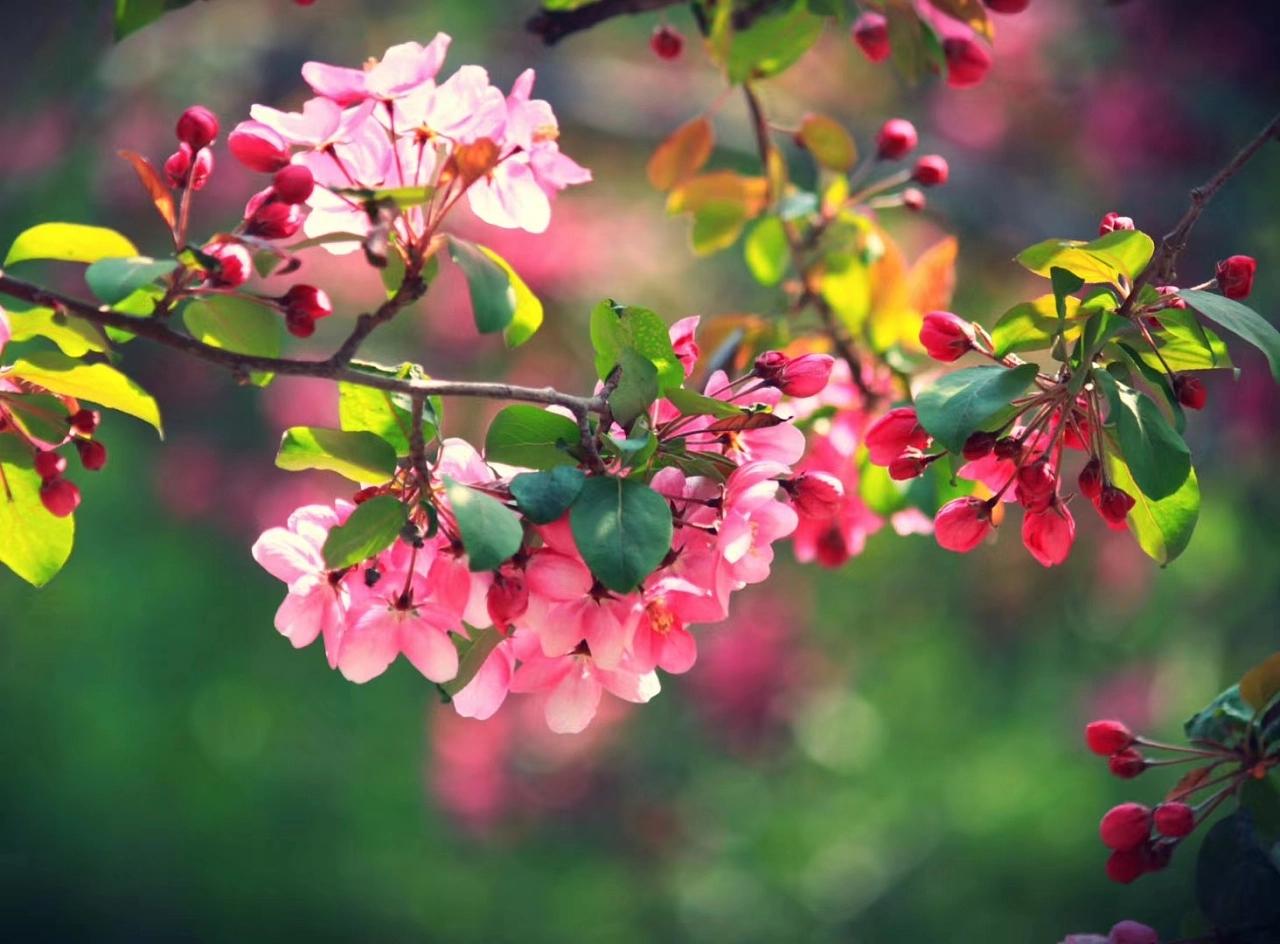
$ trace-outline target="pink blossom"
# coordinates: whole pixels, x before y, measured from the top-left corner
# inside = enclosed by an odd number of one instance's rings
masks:
[[[691,376],[700,355],[700,349],[696,340],[696,333],[701,317],[695,315],[678,320],[669,328],[669,336],[674,350],[683,367],[686,378]]]
[[[638,619],[637,602],[630,594],[619,598],[606,592],[593,593],[594,580],[585,564],[579,558],[544,548],[530,556],[526,569],[526,576],[530,592],[530,605],[518,625],[532,629],[540,640],[543,654],[549,657],[568,655],[585,642],[596,664],[606,669],[616,669],[630,643]]]
[[[986,536],[992,528],[990,506],[983,500],[972,497],[962,497],[953,500],[944,505],[935,516],[934,531],[937,542],[942,548],[961,553],[972,551]]]
[[[404,97],[430,83],[438,73],[446,56],[451,39],[447,34],[438,33],[427,46],[414,42],[407,42],[389,48],[380,60],[374,61],[364,69],[356,69],[309,61],[302,66],[302,76],[317,95],[330,99],[344,107],[360,103],[369,98],[385,101]]]
[[[504,702],[509,691],[516,663],[513,643],[509,640],[504,640],[493,649],[473,678],[452,697],[452,704],[457,714],[463,717],[484,720],[494,715]]]
[[[556,733],[579,733],[588,726],[597,712],[602,694],[606,690],[617,697],[635,703],[646,703],[660,691],[660,683],[655,672],[638,672],[626,664],[611,671],[602,669],[590,655],[577,653],[553,657],[535,653],[523,660],[512,681],[511,691],[526,693],[541,693],[546,695],[544,710],[548,727]]]
[[[1037,561],[1046,567],[1062,564],[1068,558],[1075,536],[1075,523],[1070,511],[1065,505],[1054,501],[1047,509],[1037,512],[1028,511],[1024,514],[1022,528],[1022,540],[1027,549]]]

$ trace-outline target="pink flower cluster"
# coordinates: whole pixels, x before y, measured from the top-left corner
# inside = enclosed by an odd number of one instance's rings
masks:
[[[549,103],[532,97],[534,71],[526,70],[504,96],[480,66],[465,65],[441,83],[437,82],[451,38],[440,32],[426,46],[413,42],[395,45],[360,69],[308,61],[301,73],[315,94],[294,113],[254,104],[249,121],[241,122],[228,137],[232,154],[253,171],[277,174],[291,164],[307,168],[318,187],[305,189],[304,200],[292,200],[275,185],[256,195],[245,209],[249,232],[280,239],[302,228],[310,238],[342,233],[364,236],[372,225],[359,191],[425,189],[426,202],[408,206],[396,222],[398,235],[409,244],[429,233],[465,193],[475,215],[496,226],[542,232],[549,223],[551,198],[565,187],[590,181],[590,172],[559,151],[557,121]],[[332,253],[352,252],[359,244],[355,241],[325,243]]]
[[[289,587],[275,627],[300,648],[323,636],[328,663],[354,682],[365,682],[383,673],[402,653],[428,680],[446,684],[459,674],[459,643],[492,626],[502,634],[477,672],[451,699],[459,715],[477,718],[491,717],[510,692],[541,694],[548,726],[556,732],[580,732],[591,722],[605,691],[629,702],[647,703],[661,688],[656,670],[679,675],[693,667],[698,649],[689,625],[725,620],[733,592],[767,579],[773,562],[773,543],[795,532],[809,490],[792,471],[804,451],[804,435],[793,425],[774,418],[756,426],[748,412],[740,428],[726,429],[711,415],[683,415],[665,399],[652,407],[651,427],[665,438],[676,437],[726,466],[724,480],[665,467],[648,484],[669,502],[675,522],[671,549],[659,567],[633,593],[612,593],[595,580],[576,543],[567,516],[547,525],[526,524],[524,546],[495,571],[471,572],[442,484],[444,476],[505,500],[509,478],[525,470],[491,465],[464,440],[445,440],[428,483],[418,483],[414,471],[405,469],[392,483],[359,493],[358,500],[376,492],[428,497],[438,511],[439,529],[433,535],[397,540],[391,548],[358,566],[335,572],[326,568],[321,549],[330,530],[351,515],[353,503],[299,508],[284,527],[269,528],[253,546],[254,559]],[[708,395],[745,407],[774,407],[784,394],[754,372],[732,383],[719,371],[706,384]],[[671,328],[673,346],[689,373],[698,355],[692,317]],[[818,390],[830,369],[830,357],[802,363],[788,374],[803,389]]]

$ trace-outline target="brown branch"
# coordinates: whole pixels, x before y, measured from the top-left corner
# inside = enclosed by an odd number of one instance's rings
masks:
[[[1280,114],[1278,114],[1224,166],[1204,184],[1191,190],[1189,206],[1174,228],[1165,235],[1149,263],[1135,280],[1117,314],[1128,315],[1143,288],[1154,280],[1161,284],[1170,284],[1176,276],[1177,259],[1185,247],[1191,231],[1209,202],[1226,183],[1233,177],[1273,138],[1280,139]]]
[[[546,45],[552,45],[570,35],[588,29],[608,20],[623,15],[636,15],[686,3],[690,0],[598,0],[583,6],[567,10],[541,10],[526,21],[526,30],[540,37]]]
[[[566,407],[578,417],[604,410],[606,405],[600,397],[582,397],[563,393],[551,387],[531,387],[489,382],[405,379],[364,371],[332,357],[319,361],[249,355],[211,346],[174,330],[161,320],[127,315],[44,289],[0,272],[0,293],[76,316],[97,325],[115,327],[230,370],[238,376],[259,372],[327,379],[412,396],[457,396],[519,401]]]
[[[424,489],[430,481],[430,475],[426,455],[426,446],[423,425],[423,414],[426,406],[427,398],[424,394],[416,393],[411,396],[410,457],[412,467]]]
[[[393,319],[400,311],[422,297],[427,291],[427,284],[421,276],[420,271],[407,271],[404,278],[395,293],[373,312],[361,314],[357,319],[354,329],[329,360],[335,365],[346,365],[355,357],[361,345],[377,328]]]

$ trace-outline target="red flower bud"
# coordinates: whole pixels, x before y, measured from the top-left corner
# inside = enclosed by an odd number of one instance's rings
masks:
[[[1156,807],[1154,814],[1154,822],[1156,830],[1163,835],[1173,838],[1180,838],[1190,834],[1195,829],[1195,811],[1185,803],[1176,801],[1161,804]]]
[[[993,451],[997,458],[1005,460],[1016,460],[1022,455],[1022,446],[1016,437],[1003,437],[996,441]]]
[[[1193,376],[1179,375],[1174,379],[1174,389],[1179,402],[1185,407],[1195,410],[1202,410],[1207,402],[1207,390],[1199,379]]]
[[[1023,11],[1029,6],[1030,0],[983,0],[986,6],[994,12],[1004,14],[1015,14]]]
[[[178,188],[187,186],[190,179],[190,187],[194,192],[203,189],[213,169],[214,163],[213,153],[206,148],[194,153],[185,143],[165,161],[164,167],[166,176],[171,186]]]
[[[330,316],[334,311],[327,293],[317,287],[305,284],[295,284],[280,299],[288,314],[294,314],[315,320]]]
[[[962,455],[968,461],[974,461],[984,458],[992,452],[996,443],[996,436],[991,432],[979,431],[970,435],[963,446]]]
[[[927,204],[927,199],[923,191],[913,187],[908,187],[902,191],[901,199],[904,208],[913,212],[920,212],[924,210]]]
[[[211,271],[207,277],[208,282],[214,286],[226,288],[235,288],[245,283],[252,272],[252,260],[248,249],[239,243],[222,241],[206,244],[201,251],[217,260],[219,264],[217,271]]]
[[[896,458],[889,463],[888,470],[890,477],[896,481],[910,480],[919,476],[927,469],[928,463],[924,457],[919,455],[904,455]]]
[[[1154,289],[1161,297],[1164,303],[1163,307],[1172,309],[1183,310],[1187,309],[1187,302],[1179,296],[1179,290],[1176,286],[1166,285],[1162,286],[1158,286]],[[1160,328],[1160,322],[1156,319],[1153,327]]]
[[[1130,802],[1117,805],[1107,812],[1100,822],[1099,830],[1102,841],[1107,847],[1118,851],[1139,850],[1146,842],[1149,836],[1152,823],[1152,810],[1146,806],[1138,803]]]
[[[828,473],[817,471],[807,471],[798,475],[787,484],[787,490],[798,513],[804,517],[823,520],[830,518],[838,512],[845,494],[843,485],[838,478]]]
[[[955,361],[969,351],[973,345],[974,331],[972,324],[949,312],[943,311],[932,311],[925,316],[919,335],[920,342],[930,356],[945,363]]]
[[[315,321],[307,315],[290,311],[286,313],[286,327],[289,333],[299,338],[306,338],[313,335],[315,331]]]
[[[1145,758],[1134,748],[1127,748],[1111,755],[1107,763],[1112,774],[1121,779],[1132,779],[1143,773],[1147,766]]]
[[[1017,473],[1018,484],[1021,490],[1030,497],[1042,497],[1052,495],[1056,488],[1057,478],[1054,470],[1047,461],[1040,459],[1022,466]]]
[[[1116,211],[1112,211],[1105,214],[1100,221],[1099,230],[1099,235],[1105,235],[1118,230],[1134,230],[1135,226],[1134,222],[1131,218],[1119,215]]]
[[[949,178],[949,165],[945,158],[939,155],[925,155],[918,159],[913,172],[913,179],[922,186],[929,187],[945,184]]]
[[[936,542],[945,549],[962,553],[970,552],[984,539],[991,529],[991,507],[986,501],[970,496],[955,499],[945,504],[936,515],[934,525]]]
[[[1251,292],[1257,265],[1253,258],[1243,255],[1234,255],[1217,263],[1216,276],[1220,289],[1227,298],[1238,300],[1246,298]]]
[[[858,17],[852,28],[852,38],[870,61],[876,63],[884,61],[891,53],[887,21],[884,16],[873,11],[867,11]]]
[[[91,436],[96,430],[100,421],[100,412],[82,408],[69,416],[69,423],[75,431],[85,436]]]
[[[650,39],[650,46],[655,55],[664,60],[673,60],[681,54],[684,44],[683,36],[672,27],[666,24],[662,24],[655,29]]]
[[[36,453],[34,457],[34,469],[44,481],[58,478],[67,469],[67,460],[58,453],[51,451],[42,451]]]
[[[880,159],[889,160],[897,160],[904,157],[916,148],[918,141],[917,131],[911,122],[899,117],[886,121],[880,130],[877,139],[877,154]]]
[[[74,512],[80,503],[81,496],[78,488],[68,480],[60,478],[53,478],[44,482],[40,489],[40,499],[45,508],[52,514],[58,517],[68,517]]]
[[[1103,487],[1097,501],[1097,505],[1100,513],[1109,523],[1118,525],[1124,522],[1135,503],[1135,499],[1123,490],[1113,485],[1108,485]]]
[[[868,429],[864,437],[864,442],[869,452],[870,462],[884,467],[911,447],[922,450],[927,447],[930,440],[928,433],[919,424],[916,412],[912,407],[899,407],[889,411]]]
[[[180,117],[176,126],[176,135],[178,140],[197,152],[213,143],[219,131],[219,122],[215,114],[207,108],[197,105],[187,108]]]
[[[1159,944],[1159,937],[1155,930],[1141,923],[1130,920],[1125,920],[1117,923],[1111,929],[1107,937],[1107,944]]]
[[[1094,456],[1082,469],[1078,478],[1078,486],[1081,493],[1091,501],[1097,501],[1103,488],[1103,478],[1100,460]]]
[[[1132,850],[1115,851],[1111,854],[1106,863],[1106,874],[1112,881],[1122,884],[1130,884],[1143,874],[1146,870],[1146,858],[1140,848]]]
[[[107,449],[101,442],[94,440],[76,440],[75,444],[83,467],[89,471],[99,471],[107,464]]]
[[[268,239],[278,239],[291,237],[300,229],[305,216],[304,210],[301,206],[288,204],[275,199],[275,188],[267,188],[253,196],[246,205],[244,216],[247,234]]]
[[[267,125],[254,121],[244,121],[237,125],[228,138],[229,149],[233,155],[250,170],[265,173],[274,173],[289,164],[290,154],[289,146],[279,134]]]
[[[301,204],[310,197],[314,189],[314,178],[310,169],[300,164],[291,164],[277,172],[273,179],[273,187],[279,200],[287,204]]]
[[[755,362],[755,374],[768,384],[778,388],[786,395],[801,398],[815,395],[826,388],[835,359],[827,354],[806,354],[791,358],[777,351],[768,351],[760,355]]]
[[[1031,554],[1042,566],[1049,567],[1063,564],[1069,556],[1075,537],[1075,525],[1073,517],[1067,506],[1050,502],[1046,510],[1024,513],[1021,535],[1024,545]]]
[[[1085,728],[1085,741],[1090,751],[1101,756],[1109,756],[1130,747],[1135,739],[1129,728],[1120,721],[1112,720],[1099,720],[1088,723]]]
[[[979,85],[992,65],[991,55],[983,46],[971,38],[962,36],[953,36],[943,41],[943,51],[947,66],[947,84],[954,88],[967,88]]]

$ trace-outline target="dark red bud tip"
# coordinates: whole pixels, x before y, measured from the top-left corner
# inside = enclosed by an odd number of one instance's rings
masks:
[[[1135,499],[1122,489],[1112,485],[1103,487],[1097,500],[1097,506],[1100,513],[1108,523],[1116,525],[1124,523],[1129,513],[1135,505]]]
[[[1091,501],[1097,501],[1101,493],[1104,481],[1100,461],[1097,457],[1092,457],[1079,473],[1078,484],[1080,492]]]
[[[100,422],[100,412],[86,409],[81,409],[69,416],[69,423],[74,430],[84,436],[91,436],[96,430]]]
[[[34,458],[34,469],[46,481],[58,478],[67,468],[67,460],[56,452],[50,451],[37,452]]]
[[[316,320],[330,316],[333,312],[333,306],[326,292],[314,286],[305,284],[298,284],[291,287],[280,299],[288,314],[294,314]]]
[[[896,458],[888,464],[888,471],[891,478],[896,481],[906,481],[917,477],[924,473],[928,466],[928,462],[925,457],[907,455]]]
[[[99,471],[106,466],[108,456],[106,447],[98,440],[77,440],[75,444],[83,467],[89,471]]]
[[[1115,851],[1111,854],[1106,863],[1106,873],[1109,879],[1119,884],[1130,884],[1143,874],[1146,870],[1146,861],[1141,849],[1122,851]]]
[[[655,29],[650,39],[650,45],[652,52],[661,59],[670,61],[679,57],[683,49],[684,41],[682,34],[667,24],[662,24]]]
[[[871,62],[878,63],[887,59],[891,51],[887,20],[882,14],[872,11],[868,11],[860,15],[853,25],[852,30],[853,40]]]
[[[1013,437],[1004,437],[996,441],[994,452],[997,458],[1005,460],[1015,460],[1021,456],[1022,451],[1022,447],[1019,441]]]
[[[1031,0],[983,0],[986,6],[994,12],[1004,14],[1015,14],[1026,10]]]
[[[1100,822],[1099,831],[1103,843],[1109,848],[1120,851],[1140,849],[1148,840],[1152,824],[1152,809],[1138,803],[1130,802],[1117,805],[1107,812]]]
[[[1120,721],[1112,720],[1099,720],[1088,723],[1085,728],[1085,741],[1090,751],[1101,756],[1110,756],[1131,746],[1135,739],[1129,728]]]
[[[1163,835],[1174,838],[1180,838],[1188,835],[1195,829],[1195,811],[1185,803],[1175,801],[1158,805],[1154,814],[1154,822],[1156,830]]]
[[[215,114],[204,106],[195,105],[188,108],[179,118],[176,128],[176,134],[179,141],[189,146],[194,152],[208,146],[216,139],[219,129],[219,122]]]
[[[1226,297],[1237,300],[1246,298],[1251,292],[1257,267],[1256,261],[1251,257],[1243,255],[1234,255],[1217,263],[1216,276],[1220,290]]]
[[[1202,410],[1207,402],[1207,390],[1199,379],[1193,376],[1179,375],[1174,382],[1174,389],[1180,403],[1187,408],[1195,410]]]
[[[1140,775],[1147,767],[1147,763],[1144,757],[1134,748],[1127,748],[1110,756],[1108,760],[1109,769],[1113,775],[1121,779],[1132,779]]]
[[[273,181],[273,185],[278,199],[287,204],[300,204],[306,201],[311,195],[314,189],[314,177],[309,168],[300,164],[292,164],[276,172]]]
[[[968,461],[975,461],[983,458],[992,453],[996,443],[996,438],[994,434],[989,432],[979,431],[970,435],[963,446],[962,455]]]
[[[72,483],[63,478],[55,478],[47,481],[41,486],[40,493],[41,502],[50,513],[58,517],[67,517],[74,513],[81,500],[79,489]]]
[[[945,184],[949,178],[949,166],[947,161],[939,155],[926,155],[919,158],[913,171],[913,179],[922,186],[929,187]]]
[[[383,493],[383,487],[375,485],[366,487],[355,493],[352,499],[353,504],[358,505],[362,504],[370,499]]]
[[[307,338],[315,334],[315,320],[307,315],[290,311],[286,315],[286,326],[289,333],[299,338]]]
[[[877,139],[877,156],[884,160],[897,160],[906,156],[915,149],[918,143],[917,131],[911,122],[900,118],[887,120],[880,130]]]
[[[992,64],[992,57],[985,47],[973,39],[965,36],[952,36],[943,41],[943,52],[947,67],[947,84],[954,88],[969,88],[981,83]]]

